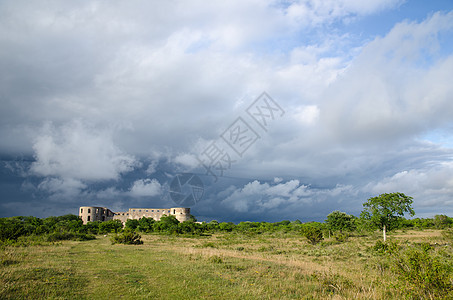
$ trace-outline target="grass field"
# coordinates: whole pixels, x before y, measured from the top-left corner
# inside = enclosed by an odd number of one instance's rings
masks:
[[[0,299],[242,299],[401,299],[410,295],[411,286],[407,286],[392,270],[390,260],[384,255],[379,255],[369,249],[380,239],[380,235],[350,237],[346,242],[338,243],[332,238],[316,245],[310,245],[302,237],[292,233],[285,234],[281,233],[252,235],[227,233],[203,237],[191,237],[156,235],[142,235],[143,245],[112,245],[109,237],[98,236],[96,240],[79,242],[71,241],[22,247],[3,246],[0,251]],[[388,238],[402,245],[416,245],[423,242],[432,245],[434,253],[447,260],[453,256],[452,248],[441,235],[441,231],[426,230],[420,231],[396,232]]]

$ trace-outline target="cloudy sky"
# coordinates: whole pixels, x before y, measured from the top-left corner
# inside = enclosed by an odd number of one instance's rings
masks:
[[[203,1],[42,1],[0,0],[0,217],[19,215],[50,216],[77,212],[80,205],[106,206],[118,212],[133,207],[178,207],[169,193],[177,174],[194,173],[203,183],[203,196],[190,205],[192,213],[200,220],[238,221],[323,220],[328,213],[338,209],[358,216],[367,198],[389,192],[402,192],[414,198],[414,208],[418,217],[431,217],[436,214],[453,214],[453,2],[448,0],[333,0],[265,1],[261,0]]]

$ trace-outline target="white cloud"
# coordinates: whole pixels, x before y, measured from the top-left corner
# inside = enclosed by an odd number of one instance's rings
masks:
[[[279,177],[274,177],[274,183],[279,183],[283,181],[283,178]]]
[[[326,201],[328,200],[338,202],[346,198],[357,195],[357,191],[351,186],[338,185],[330,189],[314,189],[300,183],[299,180],[292,180],[276,184],[262,183],[256,180],[245,184],[242,188],[232,189],[228,189],[228,196],[223,190],[222,197],[226,197],[221,202],[224,206],[241,213],[249,211],[258,212],[262,212],[266,210],[274,210],[282,207],[285,211],[289,206],[293,208],[301,209],[305,206]]]
[[[98,199],[100,199],[104,200],[104,199],[112,201],[119,199],[123,194],[123,193],[114,187],[109,187],[107,188],[96,192],[95,195]]]
[[[155,160],[153,161],[149,164],[147,170],[146,168],[146,172],[149,176],[150,175],[156,172],[156,168],[158,164],[158,161]]]
[[[174,163],[183,165],[184,167],[191,168],[189,169],[195,168],[200,164],[195,155],[193,154],[184,153],[176,156],[173,160]]]
[[[315,123],[318,120],[320,111],[319,112],[319,108],[315,105],[309,105],[307,106],[301,106],[296,109],[294,113],[294,116],[298,122],[303,123],[301,124],[311,125]]]
[[[43,129],[41,134],[37,137],[33,146],[36,161],[31,165],[31,171],[37,175],[46,176],[57,176],[63,178],[70,178],[91,181],[101,180],[118,179],[120,174],[132,171],[139,164],[133,156],[125,154],[117,147],[114,145],[112,134],[109,129],[99,129],[91,127],[79,121],[75,121],[57,128],[50,124],[46,125]]]
[[[435,45],[439,42],[438,35],[453,28],[453,12],[446,14],[437,13],[420,23],[404,22],[396,25],[386,36],[377,38],[364,47],[362,52],[347,70],[324,95],[325,99],[320,107],[320,121],[332,135],[336,139],[348,141],[373,141],[380,144],[384,140],[408,137],[418,132],[444,125],[450,122],[449,116],[453,114],[453,106],[449,96],[453,93],[453,86],[446,81],[453,76],[453,56],[451,52],[446,55],[437,54]]]
[[[130,194],[135,197],[141,197],[148,196],[150,197],[160,195],[162,192],[162,187],[160,183],[155,179],[141,179],[134,182],[133,185],[130,190]]]
[[[433,165],[429,165],[423,169],[412,169],[398,172],[392,176],[386,177],[376,182],[372,182],[364,187],[364,191],[370,192],[375,195],[392,192],[402,192],[414,198],[414,202],[417,207],[431,207],[431,208],[447,206],[453,204],[453,162],[443,162]]]
[[[374,0],[370,1],[350,0],[301,0],[299,1],[294,1],[287,9],[288,16],[296,23],[308,26],[318,26],[326,23],[330,23],[342,18],[349,17],[362,16],[399,6],[405,0]]]
[[[77,179],[67,178],[63,179],[57,178],[45,178],[38,186],[38,190],[45,192],[46,194],[50,194],[51,196],[50,198],[58,201],[72,199],[79,196],[82,191],[88,186]]]

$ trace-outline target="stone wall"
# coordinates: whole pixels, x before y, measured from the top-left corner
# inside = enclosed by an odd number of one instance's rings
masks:
[[[114,217],[114,213],[109,209],[105,207],[84,206],[79,208],[79,216],[82,220],[84,225],[88,222],[95,221],[105,221],[112,220]]]
[[[158,222],[163,215],[174,215],[178,221],[183,222],[189,220],[190,216],[190,208],[131,208],[125,212],[117,212],[113,218],[113,219],[117,219],[124,223],[129,219],[139,219],[144,217],[148,218],[152,218]]]

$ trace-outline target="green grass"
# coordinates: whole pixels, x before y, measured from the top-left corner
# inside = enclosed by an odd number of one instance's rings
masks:
[[[0,299],[296,299],[402,299],[407,294],[397,285],[399,278],[391,272],[390,263],[386,257],[377,255],[369,250],[376,240],[374,236],[364,237],[352,237],[342,244],[331,238],[317,245],[309,245],[304,238],[293,233],[281,234],[241,235],[232,233],[201,237],[143,235],[144,245],[112,245],[108,237],[99,236],[95,241],[68,241],[19,247],[3,246],[0,250]],[[390,235],[389,239],[398,240],[404,244],[427,242],[434,245],[435,251],[452,258],[453,252],[450,245],[446,245],[439,231],[409,232]]]

